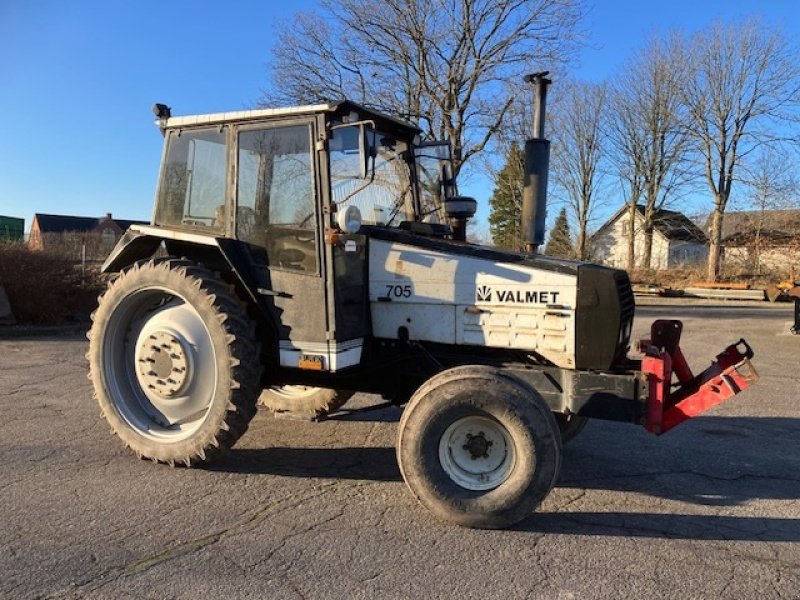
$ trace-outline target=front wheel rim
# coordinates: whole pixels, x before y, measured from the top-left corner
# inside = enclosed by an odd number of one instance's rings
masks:
[[[204,423],[212,405],[217,386],[216,356],[210,333],[196,309],[184,299],[165,289],[146,288],[129,295],[120,302],[109,321],[103,347],[102,370],[109,397],[115,411],[128,427],[144,438],[161,443],[180,442],[192,436]]]
[[[507,429],[495,419],[483,416],[469,416],[454,421],[445,431],[440,440],[439,447],[439,457],[441,466],[450,479],[463,488],[474,491],[485,491],[497,488],[509,478],[516,461],[514,445]]]

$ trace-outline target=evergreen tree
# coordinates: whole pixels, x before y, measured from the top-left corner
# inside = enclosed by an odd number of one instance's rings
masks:
[[[519,249],[521,236],[521,206],[524,168],[524,153],[517,143],[512,143],[506,158],[506,163],[495,178],[495,186],[490,202],[491,212],[489,218],[490,232],[495,246]]]
[[[571,258],[575,256],[575,251],[572,243],[567,216],[566,208],[562,208],[550,232],[544,252],[545,255],[558,257]]]

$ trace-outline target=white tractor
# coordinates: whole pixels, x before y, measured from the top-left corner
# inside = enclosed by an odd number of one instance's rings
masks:
[[[449,143],[420,143],[420,131],[413,125],[348,101],[300,107],[177,117],[164,104],[154,107],[165,144],[152,225],[131,227],[106,261],[103,271],[115,274],[93,317],[88,356],[96,398],[113,430],[138,456],[174,465],[194,466],[211,460],[242,437],[261,397],[274,411],[316,417],[338,408],[356,391],[375,393],[405,407],[398,431],[397,456],[405,480],[416,497],[439,517],[470,527],[506,528],[531,514],[552,488],[559,474],[562,444],[579,432],[589,417],[626,421],[660,433],[746,388],[756,377],[748,360],[753,354],[743,341],[726,349],[706,371],[694,377],[679,352],[680,322],[656,321],[643,360],[628,359],[635,301],[625,271],[541,255],[549,143],[543,136],[545,78],[537,73],[538,107],[534,138],[526,143],[526,184],[523,210],[526,248],[518,253],[466,243],[466,223],[476,210],[475,200],[454,195]]]

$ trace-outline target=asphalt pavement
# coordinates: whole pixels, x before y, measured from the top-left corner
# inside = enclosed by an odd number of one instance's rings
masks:
[[[800,598],[800,337],[786,333],[792,306],[752,309],[711,305],[702,309],[672,304],[639,308],[635,336],[643,335],[653,317],[684,316],[684,350],[690,363],[699,370],[726,345],[744,337],[752,344],[761,381],[738,397],[659,438],[635,426],[594,420],[565,450],[559,483],[536,514],[511,531],[475,531],[440,522],[418,505],[402,481],[393,452],[399,408],[356,414],[319,423],[278,420],[261,411],[235,449],[209,469],[172,468],[135,459],[111,434],[94,403],[86,373],[84,338],[62,335],[0,340],[0,598],[555,598]],[[366,406],[377,399],[359,394],[348,406]]]

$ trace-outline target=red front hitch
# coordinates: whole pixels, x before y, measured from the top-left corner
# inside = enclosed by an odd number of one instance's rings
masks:
[[[652,433],[659,435],[727,400],[757,381],[758,375],[749,359],[753,357],[753,351],[744,339],[727,347],[706,370],[695,376],[690,369],[679,346],[683,322],[676,320],[656,320],[651,327],[651,338],[641,340],[640,348],[645,354],[641,366],[642,373],[646,376],[648,385],[647,414],[645,428]],[[674,373],[677,383],[672,382]]]

